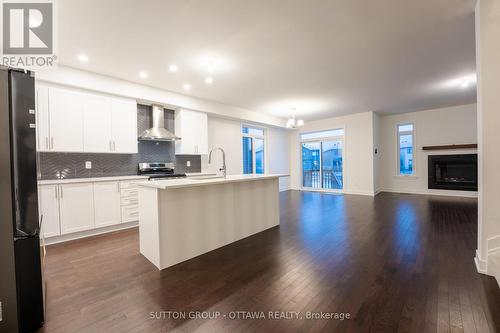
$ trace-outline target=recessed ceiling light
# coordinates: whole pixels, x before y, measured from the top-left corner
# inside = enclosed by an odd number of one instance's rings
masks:
[[[146,78],[148,77],[148,73],[144,71],[140,71],[139,74],[140,77],[142,78]]]
[[[183,85],[183,89],[187,91],[191,90],[192,87],[191,86],[189,83],[187,83]]]
[[[233,67],[233,63],[225,56],[221,54],[217,53],[204,53],[198,55],[193,59],[193,63],[196,68],[201,71],[207,74],[212,74],[216,73],[218,74],[227,72]]]
[[[87,63],[89,60],[88,56],[84,54],[79,54],[81,55],[77,55],[79,56],[77,57],[80,62]]]
[[[204,79],[205,83],[211,85],[213,83],[213,79],[212,77],[208,77]]]
[[[477,81],[477,77],[476,74],[469,74],[444,81],[439,84],[440,89],[441,88],[448,89],[457,89],[455,88],[467,89],[471,87],[476,85]]]
[[[170,64],[168,68],[170,72],[174,73],[178,72],[178,66],[174,64]]]

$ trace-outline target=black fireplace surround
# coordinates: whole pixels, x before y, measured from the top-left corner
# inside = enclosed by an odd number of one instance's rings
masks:
[[[431,189],[456,190],[469,191],[477,191],[478,187],[477,154],[465,154],[461,155],[428,155],[428,188]]]

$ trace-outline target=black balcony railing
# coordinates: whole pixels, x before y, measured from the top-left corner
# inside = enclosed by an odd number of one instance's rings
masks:
[[[316,188],[335,189],[343,189],[343,181],[342,172],[336,172],[332,170],[324,170],[321,180],[321,172],[318,170],[305,170],[303,173],[303,186],[306,187]]]

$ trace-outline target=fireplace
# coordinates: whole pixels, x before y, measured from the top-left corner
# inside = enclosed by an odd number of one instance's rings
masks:
[[[477,154],[467,154],[463,155],[428,155],[428,188],[431,189],[456,190],[473,191],[477,191],[478,186],[477,173]]]

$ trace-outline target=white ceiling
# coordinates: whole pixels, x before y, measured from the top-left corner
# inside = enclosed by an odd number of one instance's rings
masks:
[[[436,108],[476,102],[474,86],[464,89],[445,82],[475,73],[474,0],[282,0],[278,1],[258,0],[137,1],[127,0],[59,0],[59,60],[62,64],[182,93],[184,83],[190,83],[193,87],[187,94],[288,118],[293,113],[306,119],[315,119],[343,114],[368,111],[394,113]],[[82,52],[89,57],[89,63],[82,63],[76,59]],[[168,64],[177,64],[180,70],[174,74],[168,71]],[[215,82],[210,86],[204,83],[205,76],[212,76]],[[209,74],[205,61],[212,61],[214,71]],[[139,77],[140,70],[149,74],[145,79]]]

